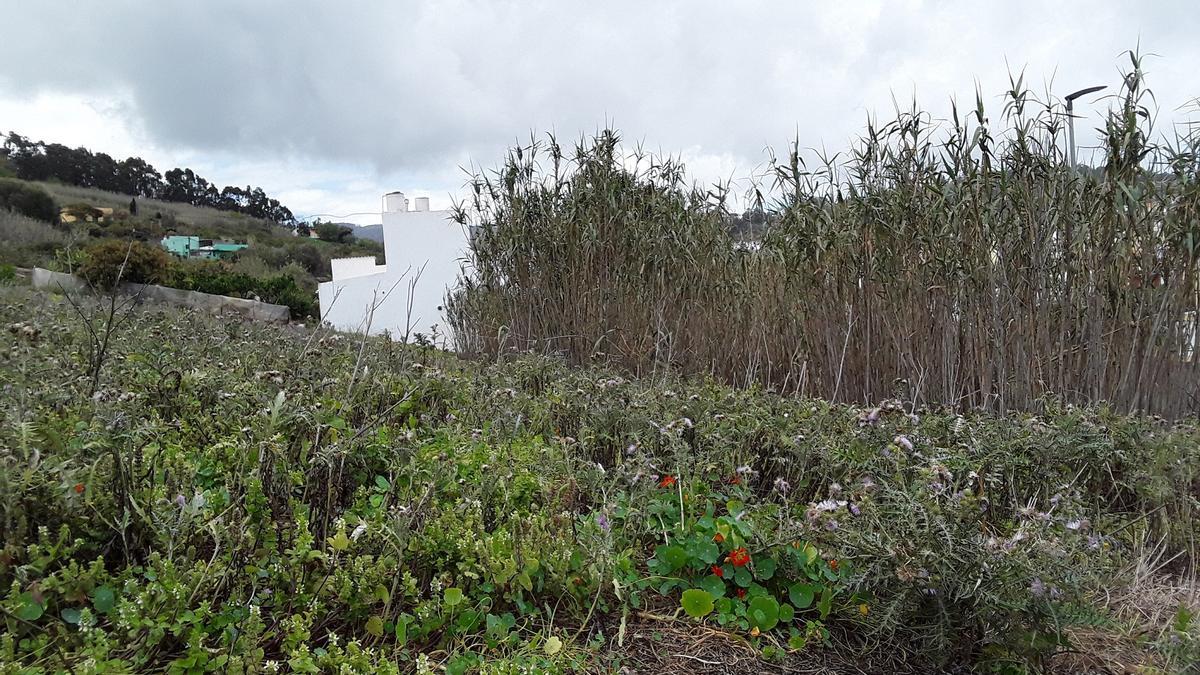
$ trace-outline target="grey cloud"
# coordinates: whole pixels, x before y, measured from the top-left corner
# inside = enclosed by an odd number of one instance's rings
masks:
[[[2,12],[10,26],[0,47],[0,95],[26,95],[38,91],[129,92],[129,120],[161,145],[256,158],[284,157],[369,164],[383,173],[429,171],[473,159],[490,166],[503,147],[537,129],[573,136],[612,121],[630,136],[671,152],[689,148],[708,155],[731,154],[750,166],[759,162],[764,145],[781,146],[799,132],[802,144],[839,148],[860,128],[868,110],[889,111],[892,92],[903,100],[915,88],[927,104],[942,106],[949,96],[973,97],[973,77],[984,78],[987,95],[999,93],[1005,68],[1027,65],[1036,85],[1057,70],[1059,81],[1114,80],[1118,50],[1137,45],[1162,53],[1165,79],[1151,80],[1172,102],[1200,93],[1200,81],[1193,66],[1200,54],[1191,37],[1200,32],[1200,17],[1190,2],[1156,3],[1147,8],[1115,2],[1013,3],[982,9],[963,3],[832,3],[752,2],[385,2],[19,2]]]

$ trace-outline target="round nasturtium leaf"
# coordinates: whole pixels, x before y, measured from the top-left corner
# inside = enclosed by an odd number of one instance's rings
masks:
[[[102,613],[106,613],[112,609],[115,605],[115,594],[113,589],[108,586],[100,586],[92,591],[91,596],[94,609],[98,612]]]
[[[759,596],[750,601],[747,613],[752,625],[763,631],[772,630],[779,622],[779,603],[769,596]]]
[[[688,552],[681,546],[672,544],[670,545],[661,545],[656,548],[655,557],[662,561],[670,573],[686,565],[689,559]]]
[[[759,580],[765,581],[772,578],[776,569],[776,563],[774,559],[768,558],[764,558],[754,561],[755,575]]]
[[[707,591],[700,589],[690,589],[683,592],[681,602],[682,607],[687,614],[694,618],[700,618],[712,612],[714,608],[714,602],[713,595]]]
[[[778,615],[780,622],[790,622],[794,617],[794,610],[792,606],[782,602],[779,607]]]
[[[789,589],[789,598],[795,609],[802,610],[811,606],[815,596],[815,590],[812,585],[803,583],[795,583]]]
[[[737,567],[734,576],[734,580],[737,585],[745,588],[749,588],[752,582],[752,578],[750,572],[744,567]]]
[[[65,622],[72,625],[76,625],[80,623],[81,617],[81,613],[79,609],[75,608],[64,608],[61,612],[61,616],[64,621]]]
[[[461,603],[463,599],[463,593],[462,589],[455,587],[450,587],[445,589],[444,594],[444,603],[449,607],[454,607]]]
[[[17,618],[27,621],[34,621],[40,618],[44,612],[44,606],[28,592],[20,594],[18,598],[21,604],[18,607],[15,613]]]
[[[724,580],[712,574],[710,574],[699,581],[698,586],[702,589],[708,592],[715,597],[720,597],[724,595],[726,588]]]

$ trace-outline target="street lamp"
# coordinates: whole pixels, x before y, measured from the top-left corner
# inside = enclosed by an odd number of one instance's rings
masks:
[[[1076,150],[1074,126],[1073,104],[1074,100],[1085,95],[1105,89],[1107,85],[1099,85],[1090,87],[1073,92],[1065,97],[1066,103],[1066,111],[1068,119],[1069,139],[1069,155],[1070,165],[1073,169],[1076,165]]]

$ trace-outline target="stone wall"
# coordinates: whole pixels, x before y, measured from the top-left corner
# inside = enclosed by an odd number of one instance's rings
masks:
[[[244,299],[151,285],[124,283],[119,290],[122,294],[137,295],[140,301],[160,302],[213,313],[237,313],[253,320],[277,323],[288,323],[289,307]],[[36,288],[62,292],[87,292],[91,290],[87,283],[75,276],[33,267],[31,283]]]

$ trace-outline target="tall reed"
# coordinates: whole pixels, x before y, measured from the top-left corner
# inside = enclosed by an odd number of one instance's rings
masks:
[[[1199,135],[1194,132],[1156,143],[1139,56],[1130,53],[1131,65],[1105,119],[1102,165],[1074,169],[1065,162],[1065,110],[1054,100],[1038,101],[1017,77],[1006,94],[999,125],[991,121],[979,96],[974,110],[939,124],[914,106],[884,124],[872,123],[845,158],[822,158],[810,169],[795,142],[750,195],[768,213],[768,227],[758,246],[742,246],[729,235],[728,185],[705,190],[690,183],[678,160],[622,148],[618,135],[609,129],[566,150],[552,137],[513,149],[498,170],[473,176],[471,197],[456,209],[456,218],[476,231],[462,287],[448,301],[460,351],[493,355],[514,350],[560,353],[574,362],[603,359],[645,375],[666,369],[711,374],[726,381],[839,400],[871,402],[895,395],[918,402],[999,410],[1036,409],[1047,396],[1175,417],[1196,413],[1199,378],[1193,349],[1199,315],[1196,258],[1200,244]]]

